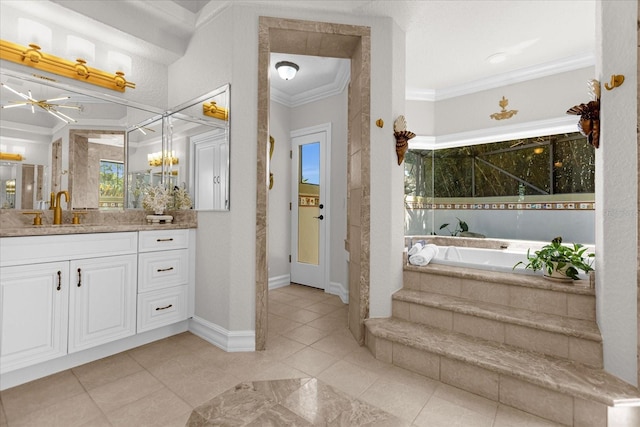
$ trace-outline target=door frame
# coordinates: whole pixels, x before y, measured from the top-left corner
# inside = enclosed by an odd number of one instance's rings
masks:
[[[329,287],[330,281],[330,269],[331,259],[330,255],[331,227],[331,215],[329,215],[331,204],[331,143],[332,127],[331,122],[313,126],[290,131],[290,149],[293,150],[293,139],[299,137],[320,133],[325,133],[325,144],[323,148],[321,145],[321,158],[324,162],[321,166],[324,179],[324,198],[320,201],[325,205],[324,216],[324,246],[322,255],[323,257],[324,267],[322,273],[322,289],[326,291]],[[297,178],[291,173],[291,200],[292,205],[298,201],[294,199],[293,189],[297,182]],[[293,230],[293,209],[290,218],[290,229]],[[293,235],[292,233],[291,244],[292,244],[291,251],[293,256]],[[292,160],[291,168],[292,172],[294,167]],[[292,258],[291,265],[296,261]],[[298,166],[295,166],[297,171]]]

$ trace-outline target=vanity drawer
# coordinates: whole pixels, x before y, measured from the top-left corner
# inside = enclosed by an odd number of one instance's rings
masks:
[[[139,252],[163,251],[167,250],[188,248],[188,243],[189,229],[178,229],[176,230],[164,230],[142,231],[139,232]]]
[[[180,285],[184,285],[188,283],[188,250],[185,249],[167,251],[140,253],[138,256],[138,292],[142,293],[154,290]]]
[[[137,331],[139,333],[181,321],[187,319],[187,286],[185,285],[162,290],[140,294],[138,298]]]

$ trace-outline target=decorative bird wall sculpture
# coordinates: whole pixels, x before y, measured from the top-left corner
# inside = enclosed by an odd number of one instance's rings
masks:
[[[597,80],[592,80],[589,82],[590,92],[594,99],[586,104],[580,104],[570,108],[567,112],[567,114],[579,115],[580,119],[578,123],[578,128],[581,134],[587,137],[589,143],[596,148],[599,148],[599,130],[600,122],[599,118],[600,104],[600,82]]]
[[[408,141],[412,138],[416,136],[413,132],[406,130],[407,126],[406,122],[405,117],[401,115],[396,120],[394,123],[394,135],[396,139],[396,151],[398,159],[398,165],[401,165],[404,160],[405,153],[408,149]]]

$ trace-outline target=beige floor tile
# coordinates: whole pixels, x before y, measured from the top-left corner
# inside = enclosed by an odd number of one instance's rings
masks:
[[[328,331],[321,330],[305,325],[303,325],[282,334],[282,335],[290,339],[292,339],[306,345],[310,345],[328,335]]]
[[[338,331],[319,340],[310,346],[338,358],[341,358],[354,351],[358,350],[360,347],[353,337],[344,333],[344,330],[342,333]]]
[[[304,309],[298,309],[298,310],[288,313],[282,316],[293,321],[305,324],[318,318],[322,317],[322,314],[308,310]]]
[[[329,331],[334,331],[340,329],[347,329],[347,324],[346,320],[340,317],[333,317],[329,314],[306,323],[307,325],[318,329]]]
[[[340,307],[336,307],[335,305],[322,302],[318,302],[318,303],[307,306],[306,309],[312,311],[325,315],[338,310],[342,308]]]
[[[85,392],[82,386],[70,369],[47,377],[5,390],[0,393],[7,421],[11,423],[15,420],[23,417],[41,408],[45,408],[83,393]]]
[[[288,365],[300,370],[312,376],[316,376],[333,364],[338,361],[338,359],[326,353],[310,347],[305,347],[305,348],[286,358],[283,362]]]
[[[21,427],[23,426],[28,427],[40,426],[55,427],[72,427],[84,425],[91,425],[93,421],[100,418],[104,415],[92,400],[87,393],[82,393],[75,396],[60,400],[56,403],[47,407],[41,407],[16,420],[10,421],[10,426]]]
[[[366,347],[360,346],[359,348],[343,357],[343,360],[354,364],[368,370],[373,371],[381,375],[392,368],[394,366],[376,359]]]
[[[274,361],[257,372],[250,375],[251,379],[257,381],[276,380],[289,379],[304,378],[308,377],[308,374],[304,372],[279,361]]]
[[[283,334],[303,325],[303,324],[281,316],[270,314],[268,318],[268,330],[269,336],[275,336]]]
[[[310,306],[324,301],[324,298],[321,296],[316,295],[312,296],[303,296],[297,297],[285,303],[291,306],[301,308],[306,308]]]
[[[341,360],[331,366],[322,372],[317,378],[329,385],[338,389],[354,397],[360,396],[379,376],[379,374],[360,367],[357,365]]]
[[[378,378],[375,382],[360,395],[359,399],[363,400],[406,421],[411,422],[416,418],[431,396],[433,392],[419,387],[414,387],[397,381],[387,376]]]
[[[546,420],[516,409],[503,405],[499,405],[495,419],[494,427],[562,427],[562,425]]]
[[[112,427],[112,425],[108,420],[105,415],[100,415],[99,417],[88,421],[85,423],[80,425],[79,427]]]
[[[408,387],[410,387],[422,390],[427,393],[433,395],[437,388],[441,386],[442,383],[402,368],[391,365],[385,370],[381,371],[381,376],[396,382],[404,384]]]
[[[169,390],[164,388],[137,401],[111,412],[106,414],[108,419],[114,427],[129,427],[133,426],[140,427],[155,427],[174,419],[190,411],[190,406]]]
[[[327,317],[334,317],[342,319],[346,322],[348,318],[348,306],[342,306],[344,307],[339,307],[335,310],[330,312],[331,313],[326,314]]]
[[[109,412],[136,401],[163,388],[163,384],[154,377],[148,371],[143,370],[96,388],[89,390],[89,395],[102,411]]]
[[[127,353],[142,366],[147,369],[153,366],[176,358],[185,355],[192,353],[192,350],[173,341],[167,338],[130,350]]]
[[[262,352],[267,356],[274,360],[282,361],[291,355],[306,347],[305,345],[297,341],[279,335],[268,339],[266,345],[266,349]]]
[[[181,347],[187,348],[194,351],[197,351],[215,346],[202,338],[195,335],[189,332],[185,332],[180,334],[169,337],[168,340],[169,341],[176,344]]]
[[[3,405],[1,399],[0,400],[0,427],[4,427],[7,426],[7,421]]]
[[[441,383],[434,392],[434,397],[447,401],[472,411],[484,417],[492,419],[495,417],[498,403],[488,399],[460,389]]]
[[[433,396],[420,412],[414,421],[414,425],[420,427],[492,427],[493,423],[493,417],[488,417],[464,407],[443,399]]]
[[[126,353],[120,353],[115,355],[82,365],[72,369],[72,371],[86,390],[89,390],[114,381],[120,378],[128,376],[136,372],[143,370],[144,368]]]

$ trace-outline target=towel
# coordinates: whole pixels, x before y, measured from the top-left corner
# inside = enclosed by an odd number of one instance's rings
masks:
[[[411,256],[416,254],[422,250],[424,246],[424,242],[422,241],[420,241],[416,243],[409,249],[408,254],[408,256]]]
[[[424,266],[428,264],[438,253],[438,247],[433,244],[428,244],[422,248],[419,252],[409,257],[409,263],[413,265],[420,266]]]

